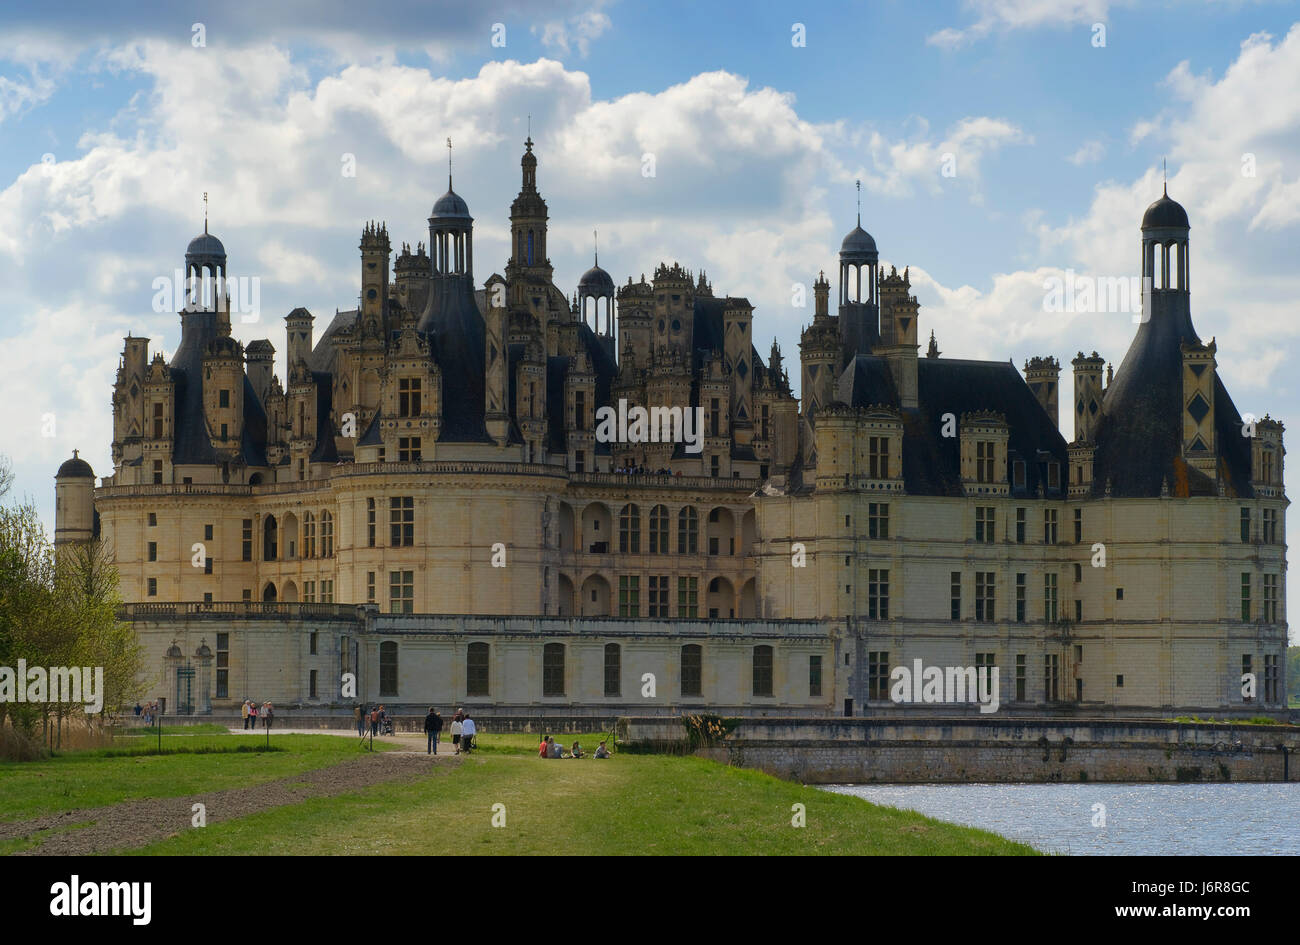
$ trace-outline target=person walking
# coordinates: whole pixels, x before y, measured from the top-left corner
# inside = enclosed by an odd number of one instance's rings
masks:
[[[426,716],[424,723],[424,729],[427,740],[426,754],[431,754],[436,753],[438,736],[441,726],[441,720],[435,711],[434,707],[430,707]]]
[[[354,708],[354,722],[358,732],[358,736],[363,738],[365,734],[365,715],[361,704],[357,704]]]
[[[466,713],[462,725],[461,746],[465,753],[469,753],[473,747],[473,741],[476,734],[476,725],[468,713]]]
[[[463,724],[458,713],[453,718],[450,728],[455,754],[459,754],[463,731]]]
[[[262,708],[262,715],[264,722],[264,726],[267,731],[271,730],[274,712],[272,704],[269,702],[265,702]]]
[[[249,728],[249,717],[250,703],[246,698],[243,703],[241,708],[242,712],[243,725],[243,729],[246,730]]]
[[[378,734],[379,716],[379,710],[377,706],[372,709],[370,715],[370,729],[372,737]]]
[[[259,711],[257,704],[250,701],[249,708],[249,716],[250,728],[255,731],[257,726]]]

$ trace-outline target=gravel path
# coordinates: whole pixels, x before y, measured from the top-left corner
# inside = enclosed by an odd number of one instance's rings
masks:
[[[351,761],[244,788],[161,799],[136,800],[103,807],[69,811],[20,822],[0,824],[0,841],[45,834],[44,843],[19,855],[84,855],[146,845],[194,828],[192,823],[194,803],[205,804],[207,824],[211,825],[312,798],[335,796],[385,782],[410,780],[459,763],[460,758],[445,753],[435,759],[421,752],[390,751],[369,753]]]

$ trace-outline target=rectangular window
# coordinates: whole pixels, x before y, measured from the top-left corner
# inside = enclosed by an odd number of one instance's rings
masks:
[[[252,602],[252,588],[243,588],[242,591],[242,600],[245,602]]]
[[[574,473],[581,473],[585,472],[585,452],[581,450],[575,450],[574,467]]]
[[[758,645],[753,648],[753,670],[752,675],[753,693],[754,697],[772,697],[774,692],[774,651],[771,645]]]
[[[330,579],[320,581],[320,603],[334,603],[334,581]]]
[[[667,575],[656,576],[652,575],[649,579],[649,612],[648,616],[653,617],[667,618],[669,614],[668,591],[669,579]]]
[[[1121,674],[1116,674],[1116,688],[1123,688],[1124,684],[1124,676]]]
[[[421,378],[400,378],[398,382],[398,416],[403,417],[413,417],[418,416],[422,413],[421,398]]]
[[[205,575],[209,575],[213,574],[214,562],[215,559],[209,555],[204,555],[204,571]]]
[[[1015,616],[1016,622],[1022,623],[1026,621],[1026,603],[1027,575],[1024,573],[1016,573],[1016,605]]]
[[[1262,514],[1263,526],[1261,538],[1265,543],[1274,544],[1279,543],[1278,530],[1278,511],[1275,509],[1265,509]]]
[[[1015,488],[1020,489],[1024,488],[1026,484],[1026,463],[1022,460],[1018,459],[1013,462],[1013,484]]]
[[[991,652],[977,653],[975,655],[976,681],[977,693],[982,690],[991,693],[993,692],[994,679],[996,674],[996,654]],[[981,682],[981,672],[983,668],[984,681]]]
[[[809,660],[809,697],[820,697],[822,694],[822,657],[819,655],[810,655]]]
[[[317,690],[318,680],[318,671],[314,669],[309,671],[309,698],[314,700],[318,698]]]
[[[995,507],[976,507],[975,540],[982,543],[990,543],[994,542],[995,524]]]
[[[995,445],[994,441],[976,441],[976,481],[982,483],[994,483],[994,467]]]
[[[1279,658],[1275,655],[1264,655],[1264,702],[1269,703],[1280,702],[1280,685]]]
[[[243,519],[241,522],[241,561],[252,561],[253,533],[253,523],[252,519]]]
[[[710,475],[714,478],[718,478],[720,474],[720,461],[718,456],[715,455],[710,457]]]
[[[1027,701],[1027,667],[1026,663],[1027,657],[1023,654],[1017,654],[1016,659],[1015,700],[1021,702]]]
[[[561,697],[565,695],[565,645],[560,643],[548,643],[543,646],[543,697]]]
[[[230,391],[227,389],[222,389],[218,391],[219,399],[218,407],[222,408],[228,408],[230,405]]]
[[[147,581],[147,596],[157,596],[157,578],[149,578]]]
[[[1044,509],[1044,519],[1043,540],[1045,544],[1053,544],[1057,543],[1058,527],[1058,517],[1056,509]]]
[[[399,437],[398,458],[400,462],[420,462],[422,458],[422,437]]]
[[[469,643],[467,650],[466,673],[466,691],[468,696],[485,697],[489,695],[490,666],[489,661],[489,644],[483,643]]]
[[[367,521],[368,543],[368,547],[375,547],[376,543],[376,502],[374,498],[367,498]]]
[[[204,541],[212,541],[214,537],[214,526],[210,524],[204,525]]]
[[[390,571],[390,613],[413,613],[414,591],[413,570]]]
[[[367,584],[367,603],[375,603],[376,585],[376,572],[369,571],[366,578]]]
[[[995,572],[976,572],[975,579],[975,599],[976,621],[991,622],[995,620]]]
[[[702,697],[702,646],[695,644],[682,645],[680,658],[681,668],[681,696],[686,697]]]
[[[1078,599],[1074,600],[1075,619],[1075,623],[1082,622],[1082,601]]]
[[[621,695],[621,645],[611,643],[604,646],[604,696],[609,697],[616,697]]]
[[[157,527],[157,517],[155,512],[149,512],[148,515],[147,523],[149,527]]]
[[[155,439],[162,438],[164,434],[163,425],[163,404],[159,402],[153,403],[153,426],[154,430],[153,435]],[[161,464],[156,462],[155,467],[159,466]]]
[[[881,701],[889,699],[889,651],[868,651],[868,700]]]
[[[1023,506],[1016,509],[1016,543],[1025,543],[1026,539],[1026,510]]]
[[[1082,514],[1083,510],[1080,508],[1074,508],[1073,513],[1074,543],[1080,543],[1082,540]]]
[[[312,630],[309,634],[309,655],[318,655],[318,633]]]
[[[383,641],[379,647],[379,691],[381,696],[396,696],[398,691],[398,643],[391,641]]]
[[[872,539],[887,539],[889,535],[889,504],[871,502],[869,506],[868,523],[868,537]]]
[[[153,484],[163,484],[163,463],[159,460],[155,460],[153,463]]]
[[[961,620],[961,572],[951,572],[950,577],[950,615],[952,620]]]
[[[1251,509],[1243,506],[1240,510],[1240,541],[1244,543],[1251,541]]]
[[[639,575],[619,575],[619,617],[640,617],[639,598]]]
[[[1046,654],[1044,660],[1044,676],[1045,682],[1044,695],[1045,701],[1052,702],[1059,701],[1059,689],[1060,679],[1059,656],[1055,654]]]
[[[1059,463],[1055,462],[1048,463],[1048,485],[1049,489],[1059,491],[1060,481],[1060,477],[1059,472],[1060,468]]]
[[[1249,572],[1241,574],[1240,618],[1242,622],[1247,622],[1251,620],[1251,576]]]
[[[585,391],[579,390],[574,392],[574,424],[573,429],[576,431],[582,431],[586,429],[585,422],[586,413],[585,404]]]
[[[693,619],[698,617],[698,577],[679,577],[677,594],[678,602],[678,618]]]
[[[390,498],[390,515],[391,545],[395,547],[402,546],[412,546],[414,542],[414,498],[410,496]]]
[[[868,615],[870,619],[889,619],[889,569],[868,569]]]
[[[718,398],[712,398],[710,406],[710,436],[717,437],[721,436],[720,411],[720,403]]]
[[[157,561],[157,542],[151,540],[147,545],[147,560],[151,562]]]
[[[229,644],[230,634],[226,632],[218,632],[216,636],[216,687],[215,698],[220,699],[229,698]]]
[[[1278,586],[1279,576],[1275,574],[1264,574],[1262,578],[1262,618],[1267,623],[1276,623],[1278,619]]]
[[[872,479],[888,479],[890,475],[890,438],[885,436],[870,436],[868,440],[868,477]]]
[[[1046,573],[1044,577],[1044,622],[1055,623],[1058,619],[1058,576],[1054,573]]]

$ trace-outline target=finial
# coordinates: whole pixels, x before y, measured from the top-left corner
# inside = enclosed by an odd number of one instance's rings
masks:
[[[525,144],[527,153],[531,153],[533,145],[533,142],[531,136],[531,115],[529,112],[528,117],[528,133]]]
[[[598,268],[598,230],[593,229],[594,250],[595,264]]]
[[[78,450],[74,448],[73,453],[73,457],[74,459],[78,458],[78,454],[79,452]]]
[[[861,182],[859,178],[855,181],[857,192],[857,224],[860,228],[861,222]]]
[[[452,191],[452,140],[449,136],[446,140],[448,151],[448,169],[449,175],[448,192]]]
[[[1164,196],[1167,197],[1167,160],[1162,157],[1162,174],[1164,181]]]
[[[205,217],[204,222],[204,231],[205,235],[208,235],[208,193],[204,192],[203,196],[204,204],[204,213]]]

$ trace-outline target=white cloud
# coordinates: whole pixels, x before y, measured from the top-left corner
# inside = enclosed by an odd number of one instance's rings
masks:
[[[994,33],[1054,26],[1072,26],[1105,21],[1111,4],[1109,0],[965,0],[963,7],[975,15],[975,22],[962,28],[950,27],[938,31],[927,38],[927,43],[946,48],[955,48]]]
[[[1084,143],[1071,155],[1066,160],[1070,163],[1079,166],[1099,161],[1105,155],[1105,147],[1103,143],[1097,140],[1091,140]]]

